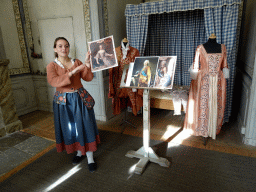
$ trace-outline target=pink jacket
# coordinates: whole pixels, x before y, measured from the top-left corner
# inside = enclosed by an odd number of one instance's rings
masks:
[[[73,66],[69,69],[67,69],[63,68],[56,63],[54,62],[49,63],[46,68],[47,70],[47,78],[48,82],[52,87],[56,87],[56,91],[58,91],[62,93],[65,92],[72,92],[82,87],[81,78],[86,81],[91,81],[93,78],[93,74],[89,68],[85,67],[85,69],[81,72],[69,77],[68,73],[70,72],[78,66],[82,65],[83,64],[80,60],[76,59]]]

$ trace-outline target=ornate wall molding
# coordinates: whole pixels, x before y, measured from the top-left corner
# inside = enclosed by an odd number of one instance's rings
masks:
[[[27,44],[29,48],[32,48],[34,46],[33,42],[32,31],[31,27],[31,23],[30,19],[29,14],[27,3],[27,0],[22,0],[23,2],[23,8],[25,19],[25,27]]]
[[[21,18],[19,7],[18,0],[12,0],[13,7],[16,24],[18,36],[21,52],[22,59],[23,63],[23,66],[20,68],[13,68],[9,70],[9,74],[11,75],[27,73],[30,73],[29,61],[28,60],[26,46],[23,30]]]
[[[83,0],[83,4],[84,16],[85,29],[86,41],[87,43],[91,41],[92,37],[91,36],[91,30],[90,17],[89,2],[89,0]]]
[[[104,17],[104,26],[105,36],[109,36],[109,32],[108,19],[108,11],[107,4],[107,0],[103,0],[104,5],[103,3]]]

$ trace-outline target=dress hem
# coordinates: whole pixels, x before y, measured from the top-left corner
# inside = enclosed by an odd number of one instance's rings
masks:
[[[65,145],[65,143],[64,142],[57,144],[56,143],[57,152],[61,152],[65,150],[66,150],[68,154],[72,153],[79,150],[80,151],[82,152],[82,155],[85,155],[87,151],[90,151],[95,152],[97,149],[97,144],[101,143],[100,142],[100,138],[98,134],[95,141],[90,143],[86,143],[85,146],[81,146],[79,142],[75,142],[75,143],[69,145]]]

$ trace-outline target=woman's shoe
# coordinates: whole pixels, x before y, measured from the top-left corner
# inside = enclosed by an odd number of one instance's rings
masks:
[[[73,157],[72,161],[73,165],[77,165],[79,163],[83,160],[83,156],[77,156],[77,155]]]
[[[97,166],[97,164],[95,163],[91,163],[89,164],[88,165],[89,170],[92,174],[95,170],[96,172]]]

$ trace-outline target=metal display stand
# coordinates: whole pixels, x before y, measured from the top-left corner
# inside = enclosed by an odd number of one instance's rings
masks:
[[[126,98],[126,103],[125,116],[123,120],[122,118],[122,124],[121,122],[120,126],[124,124],[125,123],[126,123],[134,128],[136,128],[135,125],[134,125],[130,122],[127,120],[127,113],[128,101],[127,100],[129,99]],[[123,133],[125,128],[123,128],[121,132],[122,133]]]
[[[133,150],[127,152],[126,157],[133,158],[135,157],[140,159],[135,168],[134,173],[138,174],[142,174],[146,166],[149,161],[155,163],[159,164],[161,166],[165,167],[169,167],[170,163],[166,158],[158,157],[151,147],[149,147],[150,137],[150,93],[148,89],[144,89],[143,96],[143,146],[139,149],[137,151],[133,151]]]

